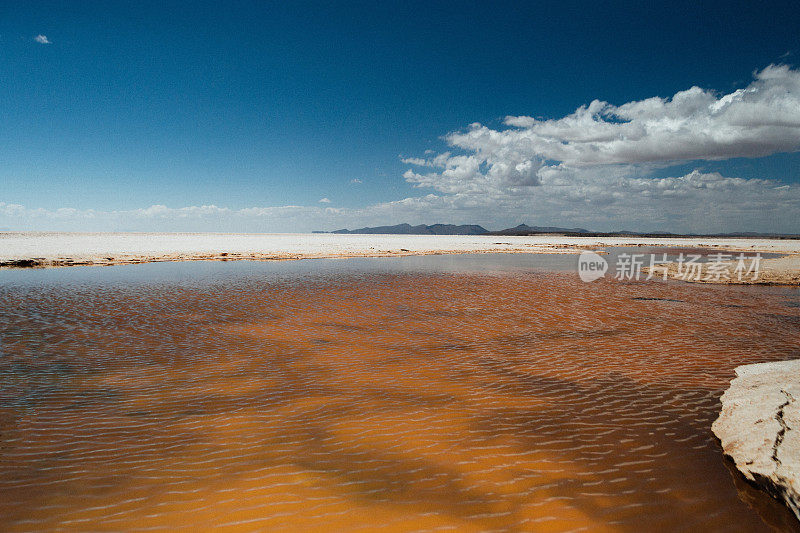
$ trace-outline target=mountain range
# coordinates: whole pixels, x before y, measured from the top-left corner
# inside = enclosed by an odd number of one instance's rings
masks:
[[[406,223],[391,226],[368,227],[352,230],[342,229],[331,232],[338,234],[405,234],[428,235],[477,235],[488,234],[489,231],[478,225],[461,225],[445,224],[423,225],[412,226]]]
[[[749,232],[714,234],[677,234],[663,231],[649,232],[618,231],[614,232],[597,232],[581,228],[569,228],[546,226],[531,226],[524,224],[497,231],[490,231],[479,225],[459,225],[447,224],[419,225],[413,226],[406,223],[389,226],[367,227],[352,230],[342,229],[330,232],[324,231],[316,231],[313,233],[357,234],[395,234],[418,235],[491,235],[522,236],[540,234],[560,234],[574,236],[614,236],[667,237],[683,237],[692,236],[701,237],[782,238],[796,239],[799,235],[789,235]]]
[[[491,232],[492,234],[503,235],[526,235],[542,233],[561,233],[578,234],[591,233],[590,231],[582,228],[566,228],[546,226],[547,227],[537,226],[529,226],[526,224],[521,224],[512,228],[503,229],[499,231]]]
[[[541,233],[590,233],[588,229],[576,228],[571,228],[529,226],[525,224],[521,224],[515,227],[493,232],[486,229],[479,225],[458,225],[448,224],[418,225],[414,226],[404,223],[391,226],[367,227],[352,230],[346,229],[335,230],[329,233],[342,234],[404,234],[427,235],[482,235],[486,234],[501,235],[525,235]]]

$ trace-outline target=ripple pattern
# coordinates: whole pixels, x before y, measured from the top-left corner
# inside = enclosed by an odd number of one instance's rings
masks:
[[[268,281],[246,276],[201,284],[0,287],[0,530],[202,530],[213,526],[236,530],[560,531],[723,530],[729,531],[794,530],[790,513],[738,479],[725,462],[709,428],[719,409],[719,398],[739,364],[800,357],[800,295],[791,289],[602,281],[585,285],[568,273],[497,273],[482,274],[370,274]]]

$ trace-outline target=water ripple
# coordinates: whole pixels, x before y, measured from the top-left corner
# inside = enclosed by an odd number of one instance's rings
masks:
[[[385,529],[411,531],[715,530],[746,531],[793,528],[787,512],[731,474],[709,429],[735,365],[800,356],[800,309],[785,303],[797,297],[787,289],[603,282],[582,285],[572,274],[514,272],[503,274],[378,273],[284,281],[240,275],[195,286],[176,283],[1,287],[0,295],[0,530],[107,530],[194,529],[221,526],[235,530]]]

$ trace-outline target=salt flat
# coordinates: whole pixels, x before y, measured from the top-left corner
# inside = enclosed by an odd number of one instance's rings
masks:
[[[567,253],[604,246],[641,246],[708,247],[742,251],[755,251],[800,254],[800,240],[718,238],[585,237],[549,235],[524,236],[376,235],[330,234],[238,234],[216,233],[69,233],[47,232],[0,232],[0,265],[13,266],[48,266],[212,259],[292,259],[296,258],[410,255],[440,253],[483,253],[496,252]]]

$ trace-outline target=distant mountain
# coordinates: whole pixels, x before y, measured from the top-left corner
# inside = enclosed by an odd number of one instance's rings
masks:
[[[582,228],[571,228],[551,227],[529,226],[525,224],[521,224],[517,226],[494,232],[491,234],[498,235],[524,235],[546,233],[553,233],[586,234],[591,233],[590,231]]]
[[[442,224],[412,226],[406,223],[390,226],[368,227],[353,230],[343,229],[330,232],[317,231],[313,233],[358,234],[395,234],[418,235],[475,235],[520,236],[542,234],[560,234],[574,236],[597,237],[629,236],[644,237],[683,237],[758,238],[799,239],[800,235],[792,235],[750,232],[725,233],[713,234],[677,234],[664,231],[642,232],[626,231],[600,232],[592,231],[582,228],[568,228],[545,226],[530,226],[523,224],[511,228],[490,232],[481,226],[477,225],[464,225]]]
[[[431,235],[480,235],[490,233],[486,229],[478,225],[461,225],[445,224],[423,225],[412,226],[406,223],[390,226],[368,227],[352,230],[342,229],[331,232],[338,234],[386,234]]]

